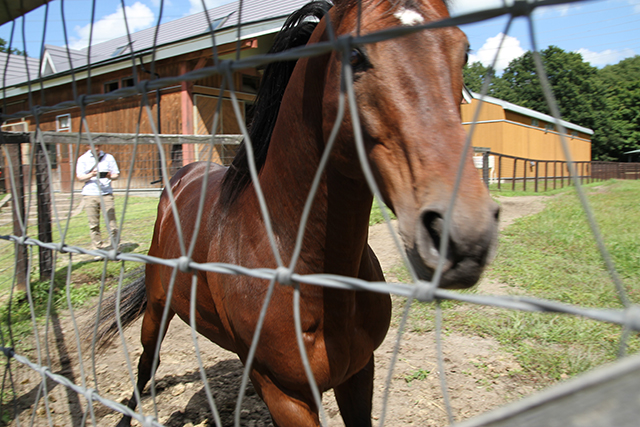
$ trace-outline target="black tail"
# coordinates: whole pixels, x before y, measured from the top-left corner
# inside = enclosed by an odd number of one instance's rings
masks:
[[[124,330],[133,323],[144,313],[147,303],[144,269],[136,271],[133,275],[136,278],[122,288],[120,298],[120,322]],[[100,306],[100,315],[98,323],[97,340],[97,350],[102,351],[106,350],[118,335],[118,323],[116,317],[116,312],[117,292],[115,292],[103,300]],[[86,342],[91,342],[95,328],[95,320],[85,330]],[[97,310],[96,306],[93,310]]]

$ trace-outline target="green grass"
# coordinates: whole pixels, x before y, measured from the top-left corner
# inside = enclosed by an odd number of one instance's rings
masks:
[[[507,284],[519,287],[536,296],[545,296],[565,302],[593,307],[600,306],[620,306],[607,272],[586,219],[586,215],[576,196],[571,193],[549,201],[545,210],[539,214],[522,218],[502,233],[497,257],[489,274]],[[640,271],[640,232],[635,226],[635,220],[640,214],[640,182],[630,181],[620,181],[587,192],[590,204],[608,249],[619,272],[628,284],[627,290],[638,303]]]
[[[383,212],[380,208],[377,200],[374,200],[372,207],[369,224],[370,226],[375,224],[382,223],[385,221],[384,217]],[[391,211],[388,207],[384,206],[384,209],[391,219],[396,219],[395,215]]]
[[[516,292],[585,307],[610,308],[623,308],[598,250],[584,211],[576,196],[569,193],[549,201],[545,210],[538,215],[522,218],[502,233],[498,255],[487,276],[512,287]],[[479,309],[456,317],[456,322],[479,333],[493,336],[517,356],[525,370],[544,372],[553,380],[573,375],[614,359],[618,351],[621,327],[565,315],[520,313],[490,310],[489,317]],[[597,222],[618,272],[623,279],[630,301],[640,303],[640,234],[634,223],[640,215],[640,182],[632,181],[611,182],[586,191]],[[636,333],[630,340],[628,351],[634,353],[640,351],[640,341]]]
[[[92,300],[99,292],[103,273],[107,288],[116,283],[120,273],[121,262],[94,262],[91,256],[73,254],[69,284],[67,284],[67,275],[69,267],[69,256],[65,254],[57,254],[53,284],[47,277],[40,281],[38,269],[38,247],[30,247],[32,260],[31,289],[34,310],[39,323],[41,323],[47,311],[49,297],[51,293],[51,308],[54,313],[66,311],[70,302],[75,308],[81,306]],[[0,247],[0,256],[3,266],[0,276],[0,325],[4,339],[10,341],[7,345],[27,344],[32,331],[31,308],[24,293],[16,292],[12,300],[8,299],[13,278],[14,244],[2,240]],[[158,197],[130,197],[121,234],[121,248],[127,252],[146,254],[151,240],[158,201]],[[61,228],[54,223],[52,233],[54,242],[60,242],[61,231],[65,236],[65,244],[87,248],[91,248],[86,214],[82,212],[70,219],[68,227],[65,220],[61,222]],[[120,222],[125,197],[116,195],[116,219]],[[140,263],[126,262],[123,269],[127,272],[140,267]],[[0,235],[12,234],[12,225],[0,226]],[[37,227],[33,224],[29,229],[30,235],[37,235]],[[9,336],[8,324],[12,324]],[[103,224],[103,237],[106,237]]]
[[[150,243],[155,220],[158,201],[157,197],[129,197],[125,219],[121,233],[121,241],[125,243],[126,251],[140,253],[146,253]],[[83,211],[71,218],[67,227],[67,219],[62,219],[59,225],[56,223],[52,224],[52,241],[61,243],[61,235],[65,236],[64,244],[91,249],[91,244],[86,213]],[[2,265],[0,272],[0,295],[7,294],[13,278],[14,244],[5,240],[0,240],[0,261]],[[117,194],[115,198],[116,206],[116,218],[119,225],[123,214],[123,206],[125,197]],[[13,224],[8,224],[0,227],[0,235],[6,235],[13,234]],[[33,251],[34,276],[37,276],[38,248],[34,246]],[[27,231],[29,236],[37,237],[37,225],[31,223]],[[68,206],[57,206],[60,215],[68,210]],[[106,239],[104,221],[100,221],[104,239]],[[76,254],[74,258],[81,258]],[[86,268],[91,269],[88,265]]]
[[[557,191],[558,196],[548,200],[546,209],[539,214],[519,219],[502,233],[497,258],[486,273],[487,278],[506,284],[513,292],[588,307],[620,308],[621,304],[598,252],[581,206],[572,187]],[[566,315],[526,313],[443,301],[445,333],[456,332],[492,337],[500,343],[503,349],[515,355],[525,373],[536,373],[551,381],[574,375],[614,359],[618,349],[621,327]],[[632,303],[640,303],[640,240],[636,219],[640,217],[640,181],[611,181],[587,186],[586,190],[597,221]],[[135,242],[134,252],[146,253],[151,237],[157,201],[154,197],[131,197],[122,234],[124,242]],[[73,262],[70,291],[72,305],[83,305],[99,292],[104,262]],[[416,334],[434,330],[433,305],[415,303],[407,327]],[[14,302],[10,310],[15,340],[19,341],[30,332],[31,324],[28,304]],[[66,243],[88,247],[89,240],[86,217],[83,213],[71,219]],[[61,312],[67,309],[66,265],[58,265],[55,277],[53,299],[54,311]],[[32,283],[36,311],[40,319],[45,310],[51,284],[45,281]],[[108,283],[113,283],[119,274],[120,263],[107,262],[105,273]],[[9,311],[6,298],[0,307],[0,319],[5,334]],[[628,352],[639,352],[640,340],[636,333],[629,341]],[[409,281],[408,273],[400,266],[391,271],[401,281]],[[7,295],[13,271],[0,283],[2,295]],[[371,224],[381,222],[382,214],[374,203],[371,218]],[[397,317],[402,313],[403,304],[401,298],[394,298],[394,312]],[[0,252],[9,250],[11,260],[14,245],[4,244]],[[127,263],[126,270],[138,267],[137,263]],[[420,379],[423,373],[417,371],[413,380]],[[59,241],[59,235],[54,227],[54,241]],[[125,197],[116,197],[117,203],[122,203]],[[0,227],[0,234],[11,232]],[[118,220],[123,211],[118,205]]]
[[[538,214],[521,218],[501,233],[498,255],[484,276],[506,285],[513,293],[548,299],[585,307],[621,309],[622,305],[596,246],[583,209],[574,190],[565,190],[557,197],[548,200],[546,209]],[[445,331],[455,331],[495,338],[504,349],[514,354],[525,372],[540,374],[550,381],[563,379],[615,359],[619,348],[621,327],[567,315],[530,313],[450,303],[443,304]],[[602,235],[631,301],[636,304],[640,303],[640,231],[635,222],[640,216],[640,181],[611,181],[588,186],[585,190]],[[433,309],[430,305],[414,304],[408,327],[415,332],[425,332],[433,329]],[[640,337],[634,333],[628,343],[627,352],[634,353],[640,351]],[[401,302],[396,302],[396,315],[400,313]],[[396,277],[402,278],[402,272],[394,271]]]
[[[67,283],[68,255],[59,254],[53,284],[48,280],[39,281],[38,264],[38,247],[32,247],[32,261],[31,290],[36,317],[40,323],[46,314],[49,296],[51,292],[53,313],[66,311],[70,300],[74,307],[82,306],[99,294],[103,271],[107,287],[117,282],[120,272],[120,263],[108,262],[94,262],[89,255],[73,255],[70,284],[67,291]],[[7,325],[11,323],[11,333],[14,343],[27,343],[23,340],[32,334],[31,310],[25,295],[16,294],[9,305],[9,295],[14,273],[14,244],[5,240],[0,240],[0,260],[4,267],[0,269],[0,327],[5,337],[9,336]],[[125,219],[121,233],[121,241],[125,243],[128,252],[146,254],[152,237],[158,201],[157,197],[129,197]],[[64,244],[86,248],[91,247],[87,219],[84,211],[70,219],[68,226],[65,219],[58,226],[54,222],[52,232],[54,242],[61,242],[61,235],[65,235]],[[116,215],[119,224],[123,213],[124,196],[116,194]],[[371,219],[372,224],[384,221],[381,210],[374,203]],[[14,234],[12,224],[0,226],[0,235]],[[125,263],[125,272],[139,267],[138,263]],[[37,235],[37,225],[30,225],[29,235]],[[68,210],[68,206],[58,206],[60,212]],[[388,208],[385,208],[391,217],[395,218]],[[104,238],[104,225],[102,224]]]
[[[428,370],[420,368],[419,368],[409,374],[404,376],[405,383],[406,382],[410,384],[410,383],[417,380],[418,381],[426,380],[431,371]]]
[[[557,180],[555,190],[553,187],[553,182],[549,181],[547,184],[547,189],[545,190],[543,181],[541,180],[538,185],[538,190],[536,193],[534,182],[532,181],[527,182],[526,191],[522,181],[517,181],[514,188],[512,190],[512,183],[502,183],[499,190],[497,183],[492,183],[489,185],[489,189],[492,195],[509,196],[540,195],[552,195],[575,191],[573,184],[568,178],[565,178],[564,185],[561,186],[560,180]],[[586,188],[596,187],[604,184],[601,182],[594,182],[592,183],[583,183],[582,186]]]

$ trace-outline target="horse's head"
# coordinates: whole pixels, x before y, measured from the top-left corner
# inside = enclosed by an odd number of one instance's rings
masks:
[[[446,210],[452,200],[456,174],[460,164],[466,135],[461,123],[460,109],[463,88],[462,69],[466,60],[468,45],[466,37],[457,27],[415,32],[409,35],[352,49],[349,57],[354,73],[353,83],[368,159],[385,202],[398,217],[400,233],[408,256],[421,280],[430,280],[438,264]],[[475,284],[484,268],[493,256],[497,234],[498,206],[492,201],[475,168],[470,153],[465,158],[460,188],[455,201],[440,287],[463,288]],[[393,1],[363,0],[360,7],[361,19],[358,25],[358,1],[336,1],[331,14],[334,31],[339,35],[372,33],[387,28],[420,24],[445,18],[449,15],[442,0],[399,0]],[[328,63],[323,105],[325,135],[329,134],[336,112],[342,54],[334,51]],[[353,166],[356,156],[353,141],[352,120],[347,116],[332,159],[338,168],[351,177],[361,176],[360,168]]]

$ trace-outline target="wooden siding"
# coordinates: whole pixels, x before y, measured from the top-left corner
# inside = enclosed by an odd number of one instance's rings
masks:
[[[562,161],[566,160],[563,150],[559,133],[545,128],[547,123],[541,120],[533,121],[531,117],[510,111],[506,111],[499,105],[488,103],[484,103],[477,122],[474,127],[474,131],[471,142],[474,147],[480,147],[489,148],[491,152],[532,160],[528,162],[514,160],[509,158],[503,158],[498,162],[496,156],[492,159],[493,167],[490,178],[498,177],[498,167],[500,177],[504,179],[529,177],[533,176],[537,165],[539,176],[567,176],[566,167],[558,163],[547,163],[543,161]],[[570,129],[565,137],[574,161],[591,161],[591,143],[589,135],[577,131],[577,136],[573,135]],[[471,129],[471,124],[478,101],[474,100],[471,104],[465,104],[461,106],[461,118],[468,133]]]
[[[159,139],[167,173],[171,175],[181,166],[182,158],[176,155],[175,147],[180,146],[190,147],[196,154],[196,160],[209,160],[222,164],[228,164],[233,159],[241,138],[237,136],[216,137],[215,139],[191,136],[163,135],[158,138],[154,135],[118,134],[93,134],[93,143],[102,145],[102,150],[112,154],[116,159],[121,173],[120,178],[112,183],[114,189],[126,189],[130,178],[132,188],[161,188],[164,183],[159,181],[162,177],[162,160],[157,143]],[[70,134],[55,132],[43,133],[44,143],[56,148],[52,151],[57,167],[53,172],[52,184],[55,190],[67,192],[73,189],[78,190],[84,185],[75,179],[75,168],[77,157],[87,151],[87,138],[83,135],[78,146],[78,134]],[[137,140],[137,145],[135,155],[131,152]],[[23,150],[29,150],[29,144],[23,144]],[[23,163],[28,164],[29,158],[23,157]]]
[[[565,160],[559,133],[555,131],[545,129],[545,123],[539,121],[539,126],[531,126],[531,118],[520,114],[505,111],[498,105],[485,103],[482,108],[481,117],[475,125],[472,145],[476,147],[486,147],[497,153],[537,160]],[[565,136],[574,161],[591,161],[591,141],[587,134],[579,133],[577,137],[571,135],[571,130],[567,130],[570,134]],[[469,105],[462,105],[462,116],[465,129],[470,130],[471,126],[470,122],[473,117],[476,102]]]
[[[160,90],[160,119],[158,123],[157,91],[147,93],[149,108],[142,108],[142,96],[138,95],[93,103],[85,107],[85,120],[91,133],[153,134],[154,128],[163,134],[178,135],[183,133],[181,88],[177,86]],[[156,146],[140,145],[135,156],[131,185],[135,188],[150,188],[150,182],[160,179],[160,157]],[[190,93],[195,86],[197,92],[206,92],[209,96],[190,94],[191,98],[199,99],[203,103],[196,108],[199,122],[204,128],[196,130],[195,134],[211,134],[211,124],[217,100],[210,95],[219,95],[219,86],[203,86],[207,84],[220,84],[221,76],[212,76],[187,85]],[[64,144],[60,144],[56,147],[59,157],[56,169],[56,190],[70,191],[75,174],[76,149]],[[192,161],[210,159],[208,146],[199,143],[163,147],[170,176],[183,165],[184,157],[182,153],[193,153]],[[81,109],[76,107],[41,115],[39,122],[41,131],[57,132],[56,117],[69,114],[71,124],[70,132],[88,131],[81,127]],[[129,168],[133,155],[133,145],[104,147],[115,156],[124,175],[114,183],[114,188],[124,188],[129,177],[124,167]],[[220,124],[217,134],[241,134],[240,129],[227,93],[225,93]],[[55,105],[70,98],[72,91],[71,84],[46,90],[45,105]],[[235,154],[236,147],[223,145],[214,147],[212,161],[223,164],[229,164]],[[131,72],[122,71],[93,79],[92,86],[95,92],[101,93],[105,82],[131,77]],[[12,99],[6,110],[9,114],[28,110],[27,97]],[[158,66],[158,73],[178,73],[179,63],[166,61]],[[36,123],[32,115],[21,119],[12,120],[8,123],[26,122],[28,131],[36,131]],[[237,93],[244,114],[245,103],[255,99],[255,94]],[[242,87],[242,73],[234,73],[234,87]],[[40,101],[38,93],[33,93],[34,104]],[[198,64],[194,60],[189,62],[189,68]],[[83,142],[79,152],[87,151]],[[28,145],[24,154],[28,157]],[[80,188],[76,182],[72,188]]]
[[[486,102],[484,102],[480,111],[480,114],[477,120],[479,121],[496,120],[501,120],[505,119],[505,111],[498,105]],[[475,107],[478,103],[478,101],[473,99],[471,104],[463,104],[461,107],[461,112],[462,122],[471,122],[474,118],[475,111]]]

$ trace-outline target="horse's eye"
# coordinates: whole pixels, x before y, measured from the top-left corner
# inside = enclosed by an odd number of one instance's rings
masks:
[[[358,48],[354,48],[350,54],[350,63],[354,70],[358,71],[368,66],[368,61],[365,55],[362,50]]]

